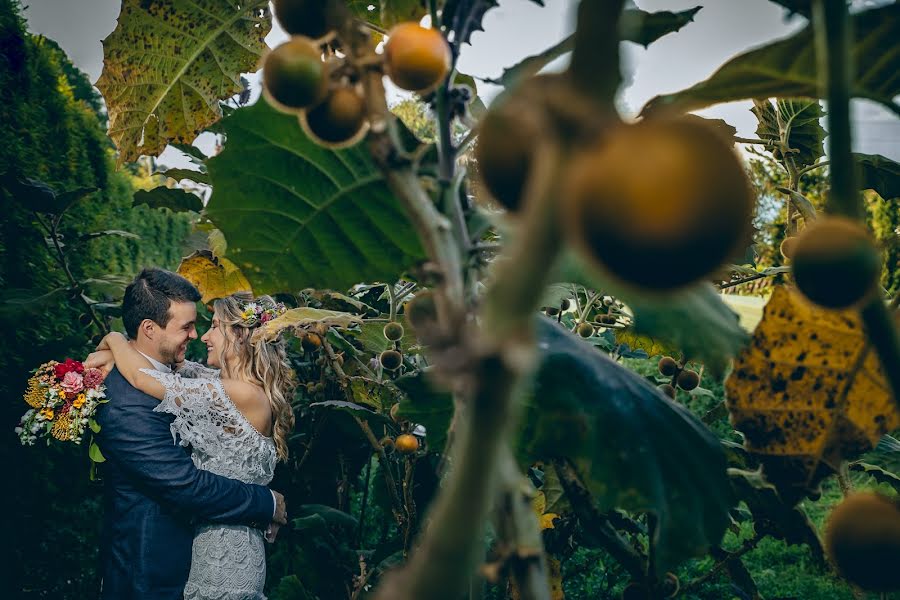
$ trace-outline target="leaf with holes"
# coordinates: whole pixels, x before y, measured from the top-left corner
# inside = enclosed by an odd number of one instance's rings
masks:
[[[825,91],[818,82],[812,23],[801,31],[787,38],[746,52],[730,60],[706,80],[682,91],[653,98],[641,109],[644,115],[659,110],[686,112],[725,102],[754,98],[772,98],[817,97]],[[900,105],[893,100],[900,92],[900,12],[900,3],[894,3],[855,14],[850,17],[850,28],[856,35],[850,52],[857,78],[849,91],[853,97],[865,98],[881,103],[896,114],[900,114]]]
[[[859,314],[853,311],[830,311],[813,306],[792,289],[778,285],[765,308],[762,320],[755,330],[750,346],[740,354],[725,384],[727,404],[734,427],[744,435],[746,448],[760,458],[767,478],[785,498],[800,498],[823,477],[839,467],[841,461],[852,459],[873,447],[884,434],[900,426],[900,415],[891,397],[877,356],[867,344]]]
[[[189,145],[198,134],[223,116],[218,102],[242,91],[240,73],[254,71],[266,49],[265,38],[271,28],[271,19],[267,12],[268,0],[251,0],[243,4],[229,0],[205,0],[201,3],[187,0],[123,0],[117,27],[104,41],[104,67],[96,85],[104,96],[109,114],[109,135],[119,149],[119,163],[134,161],[142,154],[158,156],[169,141]]]
[[[823,140],[827,134],[819,122],[824,113],[818,99],[778,99],[774,105],[768,100],[753,100],[754,106],[751,110],[757,118],[758,124],[756,131],[759,138],[770,143],[769,149],[780,149],[782,139],[786,140],[788,148],[795,151],[788,154],[782,160],[792,160],[796,168],[802,168],[816,163],[824,154]]]
[[[215,299],[225,297],[237,291],[252,291],[249,283],[240,270],[228,258],[215,258],[209,250],[199,250],[182,260],[177,270],[178,273],[189,281],[200,291],[202,296],[201,301],[205,304]]]
[[[363,145],[335,151],[321,147],[303,134],[295,118],[276,111],[263,101],[249,107],[240,109],[222,122],[228,138],[224,151],[207,163],[214,190],[206,209],[209,218],[222,230],[229,242],[228,256],[245,271],[255,290],[261,293],[303,289],[309,287],[342,290],[364,281],[396,281],[403,272],[426,257],[406,215]]]

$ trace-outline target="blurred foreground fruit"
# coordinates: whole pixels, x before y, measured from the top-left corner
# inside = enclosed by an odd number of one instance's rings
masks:
[[[793,236],[789,237],[786,237],[781,243],[779,248],[781,253],[784,258],[788,260],[792,259],[796,248],[797,237]]]
[[[750,228],[754,199],[745,171],[733,148],[721,135],[705,124],[691,120],[645,120],[637,124],[619,126],[588,149],[575,156],[564,178],[567,184],[562,197],[565,228],[569,239],[598,269],[618,277],[623,282],[649,291],[666,291],[681,287],[705,277],[750,242]]]
[[[818,219],[807,227],[798,237],[793,254],[793,273],[796,285],[809,300],[825,308],[841,309],[860,304],[871,296],[878,288],[881,265],[881,257],[864,225],[845,217],[827,216]]]
[[[366,130],[367,123],[366,118],[365,101],[358,91],[350,87],[339,87],[328,94],[324,100],[314,107],[307,110],[300,115],[300,123],[305,133],[319,144],[331,148],[341,148],[349,146],[359,141]]]
[[[414,22],[399,23],[388,32],[388,40],[384,48],[385,66],[386,72],[395,85],[403,89],[420,93],[428,92],[442,82],[449,71],[452,57],[450,48],[440,31],[436,29],[425,28]]]
[[[296,36],[266,54],[263,65],[263,93],[268,102],[281,111],[293,113],[316,104],[326,97],[328,82],[327,67],[321,58],[321,50],[309,38]]]
[[[900,504],[896,498],[889,498],[881,494],[865,492],[851,495],[835,508],[828,519],[825,536],[825,547],[829,557],[843,577],[862,588],[873,592],[887,592],[900,589]]]
[[[273,0],[274,13],[279,23],[286,32],[293,35],[303,35],[312,38],[320,38],[329,32],[330,28],[326,16],[325,7],[327,3],[322,0]]]
[[[395,443],[396,450],[403,454],[413,454],[418,450],[419,444],[418,440],[414,435],[408,434],[401,434],[396,438]]]
[[[578,335],[583,338],[588,338],[592,336],[594,332],[594,328],[590,323],[583,322],[579,324],[576,330]]]

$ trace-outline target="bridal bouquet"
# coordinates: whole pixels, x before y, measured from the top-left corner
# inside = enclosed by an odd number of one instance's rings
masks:
[[[32,408],[23,415],[19,425],[15,430],[23,445],[32,445],[40,438],[52,437],[61,441],[71,441],[80,445],[86,426],[96,430],[98,426],[93,421],[92,416],[98,405],[106,401],[103,373],[98,369],[85,369],[81,362],[67,358],[63,363],[51,360],[34,370],[24,396],[25,402]]]

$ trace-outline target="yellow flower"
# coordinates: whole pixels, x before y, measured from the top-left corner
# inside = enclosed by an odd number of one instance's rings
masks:
[[[53,419],[54,415],[54,413],[53,409],[49,408],[45,408],[40,411],[40,413],[45,419],[49,420]]]
[[[73,402],[73,407],[76,408],[81,408],[81,406],[85,403],[86,399],[86,397],[84,393],[80,393],[75,399]]]
[[[72,437],[72,432],[70,431],[71,419],[66,415],[61,415],[54,425],[51,431],[51,435],[58,440],[63,441],[69,441]]]
[[[44,402],[44,393],[43,389],[40,385],[38,377],[33,377],[28,380],[28,388],[24,396],[26,403],[35,408],[42,406]]]

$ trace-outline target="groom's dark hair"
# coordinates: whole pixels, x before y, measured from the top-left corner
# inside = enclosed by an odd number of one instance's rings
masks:
[[[170,319],[169,308],[172,302],[198,302],[201,298],[201,293],[187,279],[173,272],[157,268],[145,268],[125,290],[122,306],[122,318],[127,335],[132,339],[136,339],[139,326],[144,319],[150,319],[165,328]]]

